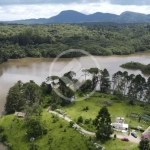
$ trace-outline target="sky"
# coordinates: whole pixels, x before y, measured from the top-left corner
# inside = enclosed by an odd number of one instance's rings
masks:
[[[5,21],[18,20],[36,18],[49,18],[58,14],[62,11],[65,10],[75,10],[81,12],[85,14],[91,14],[97,12],[109,13],[118,14],[118,15],[125,11],[130,11],[142,13],[146,14],[150,14],[150,0],[0,0],[0,21]]]

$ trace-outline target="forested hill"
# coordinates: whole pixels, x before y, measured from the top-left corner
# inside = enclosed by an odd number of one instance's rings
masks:
[[[118,55],[129,54],[141,51],[146,51],[150,49],[150,25],[148,24],[117,25],[114,24],[110,25],[94,25],[86,26],[82,24],[75,25],[65,24],[54,24],[50,25],[0,25],[0,63],[8,60],[6,59],[12,58],[16,59],[26,57],[55,57],[62,52],[69,49],[82,49],[94,55],[109,55],[116,54]],[[76,57],[82,55],[75,53],[73,54],[69,54],[64,57]]]

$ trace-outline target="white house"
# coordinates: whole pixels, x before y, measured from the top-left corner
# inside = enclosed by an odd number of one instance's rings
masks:
[[[124,123],[125,121],[125,119],[120,117],[118,117],[116,118],[114,123],[111,123],[112,128],[115,130],[119,131],[126,132],[128,131],[129,125]]]

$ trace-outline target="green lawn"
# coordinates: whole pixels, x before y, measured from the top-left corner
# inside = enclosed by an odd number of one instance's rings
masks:
[[[52,123],[53,119],[51,114],[46,111],[44,111],[42,115],[42,120],[45,121],[46,126],[48,130],[48,134],[37,139],[33,142],[39,146],[39,150],[87,150],[86,142],[88,138],[80,134],[72,128],[68,127],[69,123],[63,120],[64,119],[59,118],[58,122],[54,123]],[[3,125],[5,128],[5,132],[8,136],[8,140],[11,144],[13,148],[13,150],[29,150],[29,146],[27,146],[31,143],[28,138],[26,134],[25,136],[26,131],[23,126],[23,119],[16,119],[19,121],[11,121],[15,119],[14,115],[9,115],[2,117],[0,120],[0,125]],[[112,139],[107,142],[100,144],[103,146],[108,150],[118,150],[122,149],[126,147],[130,148],[130,150],[138,150],[137,145],[137,144],[132,143],[124,142],[118,139],[114,140]],[[53,137],[53,140],[51,144],[49,143],[48,142],[49,137]],[[61,125],[64,127],[60,128],[60,126]],[[66,129],[66,132],[64,132],[64,129]]]
[[[61,119],[57,120],[59,121],[55,123],[52,123],[53,119],[51,114],[45,111],[44,111],[42,116],[42,120],[45,121],[46,126],[48,130],[48,131],[47,135],[45,135],[35,140],[35,142],[38,146],[39,144],[39,150],[87,150],[86,141],[87,138],[80,134],[72,128],[68,127],[69,125],[69,123]],[[27,146],[31,143],[28,138],[26,134],[25,136],[26,131],[24,127],[23,126],[23,119],[19,119],[18,118],[19,122],[15,121],[12,125],[12,121],[14,119],[14,115],[9,115],[2,117],[0,120],[0,125],[3,125],[5,128],[5,133],[7,134],[8,138],[8,140],[11,144],[13,148],[13,150],[28,150],[29,148],[29,146]],[[49,143],[48,142],[49,137],[53,137],[53,140],[51,144]],[[62,128],[60,128],[60,125],[62,125]],[[66,132],[64,132],[64,129],[66,129]]]
[[[56,123],[53,123],[53,118],[51,114],[45,110],[44,110],[42,115],[42,119],[45,123],[45,125],[48,130],[48,131],[47,135],[42,136],[36,139],[35,142],[39,147],[39,150],[88,150],[86,145],[87,139],[90,137],[85,137],[76,131],[72,128],[69,127],[69,123],[61,118],[60,117]],[[70,116],[75,122],[79,116],[82,116],[84,120],[89,118],[94,119],[97,115],[99,110],[104,106],[103,102],[107,100],[108,101],[112,102],[112,106],[109,106],[108,109],[111,115],[112,121],[113,122],[116,116],[117,117],[124,117],[126,121],[126,123],[128,123],[132,126],[138,126],[138,125],[142,126],[142,123],[139,123],[138,120],[135,120],[131,118],[127,118],[126,115],[132,112],[137,112],[142,114],[146,111],[143,108],[138,105],[130,106],[129,104],[128,106],[126,102],[121,102],[114,100],[110,100],[112,96],[98,93],[95,94],[95,95],[88,100],[80,101],[67,107],[62,108],[60,109],[64,109],[67,113],[69,118]],[[0,118],[0,125],[4,126],[5,128],[5,133],[8,137],[8,141],[12,144],[13,150],[29,150],[29,144],[32,143],[28,140],[31,139],[25,134],[26,130],[24,126],[23,125],[23,119],[18,119],[17,117],[16,119],[14,115],[7,115]],[[134,143],[129,142],[125,142],[118,139],[114,140],[112,139],[102,144],[106,149],[107,150],[121,150],[125,148],[127,148],[130,150],[138,150],[138,145]],[[83,127],[88,130],[91,131],[95,131],[94,127],[91,124],[87,125],[83,123]],[[87,112],[82,110],[87,106],[90,108]],[[51,143],[48,143],[50,137],[54,138],[53,139]],[[149,124],[144,124],[144,125],[146,129]],[[63,131],[66,129],[66,132]],[[140,132],[137,133],[140,135]],[[99,96],[102,95],[104,96]]]
[[[78,101],[74,104],[64,108],[61,108],[69,114],[67,116],[71,118],[76,122],[79,116],[82,116],[84,120],[87,119],[95,119],[100,109],[105,105],[104,102],[105,101],[110,101],[112,104],[112,106],[108,106],[109,113],[111,114],[111,119],[113,123],[116,117],[124,117],[125,119],[125,123],[129,124],[131,126],[143,126],[144,130],[145,129],[150,125],[150,123],[142,123],[137,120],[127,117],[125,116],[133,112],[141,114],[142,114],[146,111],[143,108],[136,104],[137,105],[131,106],[133,105],[128,105],[127,102],[114,100],[111,100],[112,95],[108,95],[97,93],[95,93],[92,97],[87,100],[79,101]],[[93,127],[91,125],[87,125],[83,124],[83,126],[87,129],[91,131],[95,131]],[[82,110],[87,106],[89,107],[89,110],[87,112]],[[148,107],[147,110],[149,110]]]

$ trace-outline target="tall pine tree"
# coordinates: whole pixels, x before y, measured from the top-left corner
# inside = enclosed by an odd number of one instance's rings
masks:
[[[97,130],[96,135],[96,137],[102,141],[109,139],[110,136],[113,132],[111,125],[111,120],[110,115],[106,106],[104,106],[99,112],[95,120],[95,125]]]

